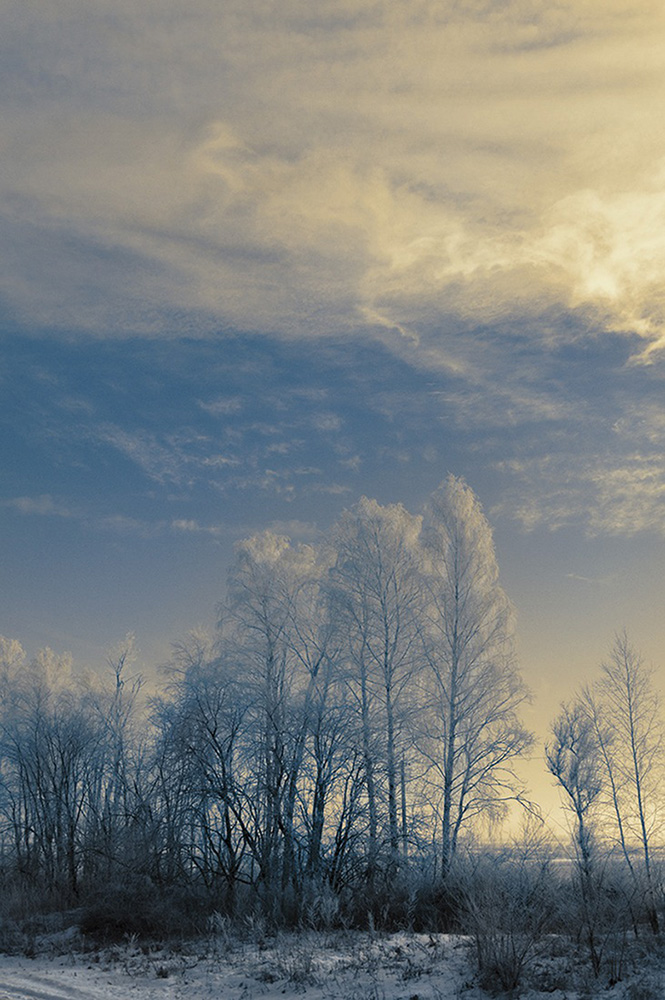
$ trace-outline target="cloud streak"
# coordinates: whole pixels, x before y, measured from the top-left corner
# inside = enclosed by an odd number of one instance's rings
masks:
[[[56,500],[50,494],[43,494],[35,497],[27,496],[14,497],[2,501],[2,505],[23,515],[52,516],[63,518],[76,518],[81,515],[78,511]]]
[[[631,537],[643,532],[651,532],[665,538],[665,462],[662,457],[637,453],[618,457],[585,455],[573,459],[570,454],[535,458],[531,460],[502,463],[501,470],[509,473],[512,483],[506,492],[506,498],[493,512],[498,516],[508,516],[519,521],[528,531],[543,527],[553,531],[565,527],[580,526],[591,536],[608,535],[620,537]]]

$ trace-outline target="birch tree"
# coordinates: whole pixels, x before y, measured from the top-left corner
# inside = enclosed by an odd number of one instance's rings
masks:
[[[565,794],[565,803],[575,818],[574,841],[583,882],[587,884],[592,874],[593,856],[593,835],[592,814],[594,807],[598,808],[599,800],[603,787],[601,753],[597,738],[595,720],[589,713],[583,701],[578,700],[569,705],[564,705],[552,725],[552,740],[546,747],[546,760],[549,771],[555,778]]]
[[[597,737],[597,721],[590,712],[586,698],[582,697],[562,707],[552,726],[552,739],[546,746],[546,760],[549,771],[557,781],[564,794],[564,804],[574,817],[573,840],[575,851],[575,868],[578,879],[580,913],[582,929],[595,975],[599,974],[603,947],[598,938],[603,899],[602,872],[598,871],[594,820],[597,820],[604,784],[601,749]]]
[[[400,832],[398,801],[400,746],[407,691],[418,655],[416,620],[420,605],[420,579],[417,560],[420,519],[411,515],[400,505],[381,506],[375,501],[363,497],[354,508],[343,513],[332,532],[336,559],[331,575],[330,591],[333,616],[342,635],[348,669],[345,676],[356,703],[360,719],[369,817],[369,871],[373,873],[379,849],[379,784],[381,773],[385,774],[389,848],[394,863],[399,850]]]
[[[643,889],[649,922],[655,934],[660,929],[655,896],[657,880],[653,856],[653,845],[663,832],[663,803],[662,787],[665,776],[665,740],[659,699],[653,684],[653,672],[644,662],[624,631],[616,635],[609,658],[602,666],[601,677],[585,695],[590,713],[595,720],[596,734],[609,790],[611,794],[610,804],[623,854],[634,879],[639,880],[636,862],[643,876]]]
[[[450,476],[432,495],[422,528],[426,600],[421,629],[422,653],[428,668],[423,680],[426,711],[421,747],[429,766],[429,781],[438,790],[441,858],[444,873],[448,870],[456,851],[460,831],[478,815],[501,815],[508,801],[520,797],[520,786],[514,770],[514,761],[529,748],[533,739],[518,720],[518,709],[528,695],[516,667],[512,635],[512,609],[499,581],[491,528],[474,493],[463,480]]]
[[[311,733],[313,711],[322,712],[321,698],[331,685],[321,682],[334,656],[326,609],[320,597],[320,579],[326,568],[326,556],[310,546],[293,546],[287,538],[265,532],[239,544],[230,577],[227,609],[229,633],[244,671],[250,697],[249,724],[254,719],[254,734],[246,749],[253,759],[258,780],[256,801],[262,812],[257,818],[257,858],[268,895],[297,907],[301,874],[297,861],[296,807],[303,770],[306,743]]]

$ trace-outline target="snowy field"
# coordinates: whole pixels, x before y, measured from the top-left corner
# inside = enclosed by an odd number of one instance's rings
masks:
[[[194,1000],[291,1000],[302,997],[312,1000],[478,1000],[501,991],[480,989],[474,974],[473,955],[466,940],[442,935],[399,934],[383,936],[348,932],[290,935],[243,941],[225,934],[180,949],[143,946],[134,941],[94,951],[83,950],[79,938],[39,941],[37,957],[0,955],[0,1000]],[[655,969],[633,969],[625,981],[612,986],[584,978],[569,955],[550,956],[532,961],[529,982],[518,994],[524,1000],[585,1000],[596,996],[616,1000],[659,1000],[665,996],[664,977]]]

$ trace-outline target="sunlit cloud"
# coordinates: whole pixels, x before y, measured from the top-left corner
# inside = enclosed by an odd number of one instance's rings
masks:
[[[504,471],[509,471],[514,484],[507,490],[507,500],[496,506],[494,514],[518,520],[527,531],[543,527],[553,531],[564,527],[581,526],[592,536],[607,535],[630,537],[642,532],[651,532],[665,537],[665,461],[662,456],[628,455],[618,457],[585,455],[575,458],[568,454],[564,456],[548,456],[522,462],[516,461],[504,464]]]
[[[19,322],[101,333],[208,334],[222,326],[302,337],[338,334],[380,336],[426,361],[461,365],[441,336],[424,335],[442,314],[487,324],[513,316],[536,318],[552,307],[588,313],[595,325],[641,337],[640,357],[649,358],[664,344],[661,272],[665,264],[662,109],[665,26],[659,5],[580,2],[416,3],[401,11],[389,3],[327,2],[317,12],[294,0],[275,10],[268,4],[198,4],[183,17],[179,0],[160,8],[113,3],[115,31],[102,26],[111,0],[89,7],[62,1],[41,21],[12,4],[7,39],[17,71],[4,99],[2,214],[14,248],[0,272],[0,289]],[[43,80],[59,81],[33,109],[27,56],[37,51],[43,59]]]

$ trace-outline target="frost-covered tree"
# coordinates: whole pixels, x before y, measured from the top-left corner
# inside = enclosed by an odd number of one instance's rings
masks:
[[[404,720],[410,684],[419,660],[419,647],[417,643],[417,618],[421,605],[421,577],[418,564],[420,518],[412,516],[400,505],[382,506],[364,496],[353,509],[344,512],[333,529],[332,542],[336,558],[330,577],[331,613],[336,624],[346,664],[345,679],[354,700],[361,730],[369,821],[369,866],[371,874],[378,855],[380,836],[381,779],[385,777],[388,843],[393,861],[397,857],[400,841],[400,810],[398,806],[400,762],[404,752]]]
[[[296,906],[301,878],[299,834],[296,825],[298,803],[302,804],[303,769],[314,720],[327,710],[321,701],[330,690],[330,670],[335,655],[325,606],[320,594],[320,581],[327,568],[326,554],[306,545],[292,545],[288,539],[266,531],[239,544],[229,580],[229,596],[225,611],[225,640],[232,645],[244,677],[249,699],[248,722],[253,731],[247,746],[247,758],[256,777],[255,856],[267,894],[276,900],[291,899]],[[310,828],[317,829],[323,804],[321,783],[323,776],[319,773],[318,819]]]
[[[662,789],[665,778],[665,737],[660,702],[653,683],[653,672],[644,662],[625,631],[616,635],[607,661],[602,665],[600,679],[584,693],[587,710],[594,722],[596,739],[607,790],[608,813],[614,820],[616,834],[628,867],[636,883],[642,883],[648,916],[654,933],[660,929],[655,897],[656,875],[654,870],[653,847],[662,834],[665,804]]]
[[[547,766],[564,794],[564,805],[573,817],[572,839],[574,848],[575,900],[579,907],[578,918],[595,974],[599,973],[603,946],[599,942],[599,929],[602,923],[604,896],[597,846],[596,827],[604,782],[595,720],[586,699],[582,697],[562,707],[552,726],[552,737],[545,750]],[[570,912],[572,917],[578,907],[572,905]]]
[[[3,642],[0,647],[3,694],[0,720],[1,796],[5,854],[28,881],[71,901],[78,896],[82,884],[93,885],[101,878],[107,882],[123,866],[127,872],[127,830],[136,825],[137,765],[135,750],[138,738],[132,727],[138,684],[126,683],[123,669],[131,648],[126,644],[115,652],[112,686],[93,674],[85,681],[73,674],[71,656],[59,656],[49,649],[42,650],[28,663],[17,644]]]
[[[507,802],[519,796],[520,786],[514,770],[515,760],[529,748],[533,739],[518,720],[518,709],[528,695],[516,667],[513,643],[511,606],[500,584],[491,528],[473,491],[463,480],[450,476],[432,495],[423,523],[423,560],[425,599],[421,615],[421,651],[428,668],[422,678],[425,701],[420,747],[429,764],[428,777],[439,816],[441,857],[444,872],[448,869],[455,854],[460,831],[476,817],[502,814]]]
[[[598,801],[604,786],[601,764],[601,754],[597,739],[595,722],[584,701],[579,699],[568,705],[563,705],[552,725],[552,740],[546,745],[546,760],[548,768],[565,794],[565,804],[574,816],[574,840],[578,864],[584,884],[591,878],[593,863],[593,809],[598,807]]]
[[[27,664],[14,657],[14,668],[4,700],[0,728],[5,817],[12,832],[14,862],[35,884],[41,884],[46,892],[61,893],[64,900],[73,899],[77,894],[88,819],[91,806],[92,777],[99,754],[100,736],[87,705],[71,688],[71,656],[58,657],[51,649],[43,649]]]

